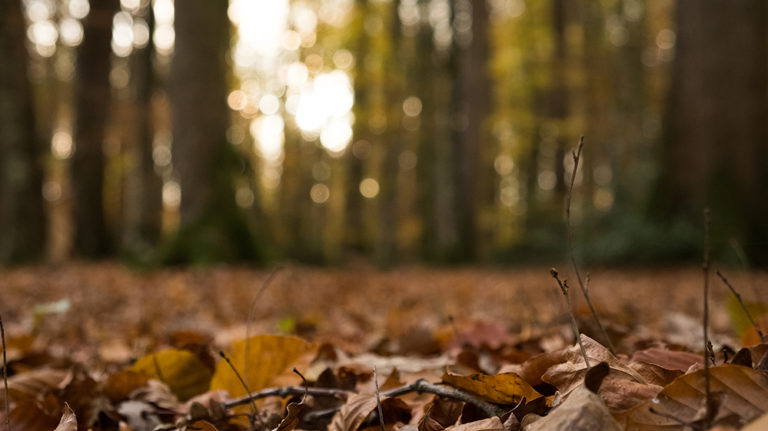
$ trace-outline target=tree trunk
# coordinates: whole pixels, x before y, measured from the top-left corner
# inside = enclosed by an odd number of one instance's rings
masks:
[[[77,256],[92,258],[104,257],[112,251],[111,240],[105,223],[103,193],[105,159],[103,149],[111,97],[111,88],[109,80],[111,60],[112,17],[120,5],[117,0],[105,0],[93,4],[90,12],[83,22],[84,28],[83,42],[78,50],[75,95],[76,117],[74,131],[74,151],[71,163],[71,174],[73,191],[74,223],[74,252]]]
[[[42,197],[42,177],[41,156],[35,135],[35,123],[30,84],[27,74],[28,55],[25,46],[26,28],[19,0],[10,0],[0,3],[0,56],[3,60],[0,64],[0,138],[0,228],[3,232],[0,236],[0,261],[9,262],[24,261],[41,257],[45,249],[45,220]]]
[[[676,52],[665,122],[664,144],[662,148],[662,173],[658,186],[654,210],[665,219],[675,216],[687,217],[693,224],[701,225],[703,207],[710,206],[713,213],[713,233],[716,244],[736,239],[754,262],[763,265],[768,264],[768,202],[762,197],[768,187],[766,121],[768,110],[766,95],[766,4],[760,1],[746,0],[713,0],[705,2],[694,0],[679,0],[675,20],[677,24]]]
[[[155,87],[155,75],[152,59],[154,51],[152,42],[133,55],[132,61],[134,84],[134,100],[136,115],[136,131],[133,154],[134,158],[133,168],[127,180],[125,221],[126,227],[124,245],[130,252],[140,252],[156,245],[161,233],[162,219],[162,180],[155,170],[153,155],[152,95]],[[152,7],[147,6],[147,22],[149,29],[149,39],[151,42],[154,29],[154,19]]]
[[[227,87],[226,82],[227,67],[225,57],[229,44],[229,22],[227,16],[227,2],[202,0],[176,1],[174,26],[176,38],[169,85],[173,138],[172,159],[181,185],[180,222],[178,235],[165,260],[172,262],[188,262],[207,263],[225,260],[251,259],[258,257],[252,235],[243,215],[235,203],[232,174],[238,163],[242,162],[226,139],[226,133],[229,123],[229,112],[226,102]]]

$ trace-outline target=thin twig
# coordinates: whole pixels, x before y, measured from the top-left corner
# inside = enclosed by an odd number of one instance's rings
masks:
[[[258,417],[258,410],[256,406],[250,390],[247,385],[245,381],[237,370],[234,366],[231,361],[228,357],[223,351],[219,351],[219,355],[225,360],[232,370],[244,388],[248,396],[248,400],[250,401],[253,417],[252,421]]]
[[[766,344],[766,338],[765,336],[751,314],[743,301],[741,296],[735,289],[731,284],[727,278],[717,269],[716,274],[723,282],[729,289],[736,298],[745,314],[756,331],[759,337],[760,337],[761,343]]]
[[[553,267],[550,271],[551,276],[556,280],[566,301],[568,310],[567,310],[571,320],[571,324],[574,335],[579,345],[587,368],[591,367],[590,366],[585,348],[581,339],[577,321],[574,314],[573,309],[568,292],[567,280],[562,282],[559,277],[557,269]]]
[[[286,397],[306,394],[316,397],[346,397],[356,393],[355,391],[333,388],[302,387],[300,386],[284,386],[286,387],[270,388],[264,389],[246,396],[231,400],[223,404],[228,409],[249,403],[255,400],[275,396],[283,398]]]
[[[587,289],[584,284],[575,258],[572,241],[572,232],[570,216],[571,204],[576,175],[585,138],[581,136],[577,149],[571,152],[574,164],[571,175],[570,186],[568,190],[565,212],[566,230],[566,240],[568,253],[581,290],[591,313],[607,344],[607,346],[613,355],[616,355],[616,351],[608,334],[605,328],[602,324],[590,299]]]
[[[709,352],[708,318],[709,308],[708,300],[709,286],[710,260],[710,238],[711,216],[709,208],[704,209],[704,246],[702,271],[703,273],[703,324],[705,379],[706,411],[704,421],[705,429],[709,429],[712,423],[711,394],[709,362],[708,358]]]
[[[506,412],[501,408],[495,405],[478,399],[462,390],[439,384],[430,383],[422,378],[414,382],[379,393],[383,397],[396,397],[412,392],[429,393],[466,402],[475,405],[490,417],[497,416],[501,417]],[[335,388],[304,388],[297,386],[286,386],[288,387],[270,388],[255,392],[246,397],[243,397],[224,403],[224,407],[228,409],[241,405],[247,404],[255,400],[272,396],[284,397],[298,395],[305,393],[317,397],[345,397],[358,393],[354,391]],[[313,412],[306,418],[324,416],[338,411],[339,407],[326,410]]]
[[[8,371],[6,350],[6,344],[4,328],[2,320],[2,316],[0,314],[0,339],[2,340],[3,358],[3,378],[5,393],[5,420],[6,430],[9,431],[11,430],[10,421],[10,406],[9,401],[8,376]]]
[[[375,387],[375,391],[377,404],[377,408],[379,419],[380,426],[382,431],[386,431],[384,420],[383,410],[381,402],[378,382],[377,377],[376,367],[373,365],[373,375]]]
[[[159,362],[157,358],[157,354],[152,354],[152,358],[156,373],[158,376],[159,381],[160,381],[167,384],[167,382],[165,379],[160,366]]]
[[[303,404],[306,400],[306,398],[308,394],[308,383],[306,379],[303,375],[303,374],[299,372],[297,368],[293,368],[293,372],[299,376],[302,380],[303,385],[304,389],[304,392],[301,403]]]
[[[243,365],[243,374],[246,380],[248,377],[248,361],[250,350],[250,335],[251,325],[255,315],[255,310],[259,300],[266,289],[269,287],[276,276],[284,267],[283,265],[279,265],[272,269],[272,270],[262,284],[252,302],[246,324],[245,355]]]

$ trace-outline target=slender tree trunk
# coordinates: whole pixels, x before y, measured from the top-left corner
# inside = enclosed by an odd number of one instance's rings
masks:
[[[76,117],[74,131],[74,151],[71,163],[74,215],[74,253],[79,256],[93,258],[104,257],[112,251],[111,239],[105,222],[103,193],[105,160],[103,148],[111,98],[111,88],[109,80],[111,60],[112,17],[120,5],[117,0],[105,0],[93,3],[90,12],[84,21],[84,39],[78,51],[75,91]]]
[[[35,122],[30,83],[27,74],[28,57],[25,45],[26,28],[19,0],[0,1],[0,59],[0,112],[0,188],[0,254],[0,261],[13,262],[24,261],[41,257],[45,249],[45,219],[41,192],[42,180],[41,156],[35,135]]]
[[[549,117],[558,127],[559,131],[555,139],[555,153],[553,163],[553,170],[555,174],[555,194],[556,202],[562,202],[566,191],[566,174],[564,164],[568,135],[564,127],[568,116],[568,90],[565,83],[565,73],[567,54],[567,44],[565,35],[566,19],[566,5],[565,0],[552,0],[552,26],[554,47],[551,72],[552,78],[550,93]]]
[[[379,212],[379,229],[377,242],[376,257],[378,262],[383,265],[390,265],[394,260],[397,250],[397,236],[399,223],[398,214],[398,196],[399,170],[398,157],[402,148],[402,120],[403,82],[405,74],[402,51],[403,47],[402,26],[398,12],[401,0],[393,0],[391,7],[390,26],[391,52],[387,61],[386,90],[387,130],[385,136],[383,152],[383,164],[380,177]]]
[[[227,2],[202,0],[185,0],[175,2],[175,45],[169,84],[173,137],[173,161],[181,186],[180,222],[178,235],[166,258],[169,262],[196,262],[205,263],[226,260],[251,259],[259,257],[252,235],[243,215],[235,203],[232,173],[241,161],[226,139],[226,133],[229,123],[229,112],[226,102],[227,87],[226,82],[227,67],[225,57],[229,44],[229,22],[227,16]]]
[[[364,162],[368,155],[370,144],[370,131],[368,125],[370,106],[370,76],[367,70],[367,53],[370,48],[370,39],[365,28],[365,20],[370,18],[368,0],[356,0],[357,13],[355,25],[357,40],[354,48],[356,61],[355,66],[354,88],[355,100],[355,121],[353,127],[353,141],[346,153],[347,178],[346,183],[346,206],[345,211],[346,227],[344,232],[346,248],[356,252],[363,252],[367,247],[364,230],[363,219],[363,197],[359,190],[359,186],[364,177]]]
[[[766,68],[766,2],[750,0],[680,0],[677,4],[676,20],[677,26],[676,51],[665,122],[664,144],[662,148],[662,173],[657,190],[654,211],[665,220],[675,216],[683,216],[700,226],[702,209],[708,205],[713,211],[713,239],[721,244],[732,238],[739,241],[755,264],[768,265],[768,202],[763,197],[768,186],[766,120],[768,110]]]
[[[133,56],[134,98],[136,109],[136,136],[133,170],[129,174],[126,196],[126,234],[123,245],[130,250],[138,252],[153,247],[160,238],[162,222],[162,180],[155,170],[153,155],[152,95],[155,87],[155,73],[152,59],[154,51],[152,42]],[[146,20],[149,27],[149,39],[151,42],[154,29],[154,19],[152,7],[148,7]]]

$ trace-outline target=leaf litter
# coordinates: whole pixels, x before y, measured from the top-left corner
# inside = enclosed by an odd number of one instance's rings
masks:
[[[268,272],[239,268],[215,268],[138,273],[110,264],[72,266],[8,269],[0,281],[7,338],[8,393],[0,390],[0,402],[10,404],[10,430],[54,430],[369,430],[484,430],[612,429],[645,430],[702,429],[705,397],[702,343],[698,323],[699,284],[696,269],[645,272],[608,270],[593,275],[592,299],[618,351],[615,355],[602,343],[585,304],[573,304],[589,368],[570,328],[569,317],[553,302],[562,300],[552,289],[546,269],[496,270],[442,270],[409,268],[389,273],[368,268],[334,269],[288,268],[253,300]],[[717,355],[709,369],[715,410],[714,425],[720,429],[759,429],[768,414],[768,346],[756,342],[724,291],[714,291],[711,319]],[[768,281],[764,274],[743,274],[737,277],[758,284]],[[250,331],[244,326],[248,315],[254,316]],[[217,359],[219,350],[230,360]]]

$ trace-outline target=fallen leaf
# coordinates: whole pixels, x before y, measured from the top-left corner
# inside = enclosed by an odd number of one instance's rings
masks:
[[[426,413],[419,422],[419,431],[438,431],[455,424],[458,420],[462,411],[464,403],[453,399],[436,397],[429,407]]]
[[[703,364],[703,355],[689,352],[668,350],[655,347],[635,352],[632,357],[632,361],[638,361],[657,366],[663,369],[684,372],[688,370],[693,364]]]
[[[15,404],[14,408],[10,411],[9,418],[12,431],[45,430],[50,430],[57,426],[57,418],[43,410],[39,404],[31,399],[25,399]]]
[[[599,392],[608,407],[614,411],[623,411],[642,403],[654,397],[663,387],[648,383],[642,376],[630,366],[627,359],[614,356],[609,350],[594,340],[582,334],[582,341],[591,364],[606,362],[610,369],[601,386]],[[551,366],[542,377],[543,381],[556,387],[563,397],[567,397],[573,390],[581,385],[586,374],[587,370],[579,345],[575,345],[565,349],[564,362]]]
[[[145,356],[136,361],[137,362],[128,369],[142,374],[149,378],[159,380],[167,384],[179,399],[186,400],[207,390],[212,377],[210,369],[206,367],[194,353],[184,350],[168,349]]]
[[[273,431],[292,431],[296,428],[299,423],[299,416],[302,412],[306,406],[303,402],[301,403],[289,403],[287,407],[287,412],[285,417],[280,423]]]
[[[489,402],[506,405],[510,405],[518,403],[523,397],[529,400],[533,400],[542,396],[517,374],[511,373],[506,373],[491,375],[477,373],[468,376],[456,374],[450,371],[446,371],[442,378],[443,382],[449,385],[471,393],[481,399]]]
[[[572,391],[571,395],[559,406],[551,411],[548,415],[541,418],[524,427],[525,431],[565,430],[574,431],[590,431],[594,430],[613,431],[620,431],[619,425],[613,418],[610,411],[598,394],[592,392],[582,385]]]
[[[477,421],[468,423],[449,427],[444,430],[448,431],[504,431],[503,425],[501,421],[498,417],[493,417]]]
[[[58,425],[54,431],[77,431],[77,420],[75,414],[66,402],[65,404],[60,421]]]
[[[44,368],[14,375],[8,378],[8,399],[11,401],[20,401],[26,399],[34,399],[38,396],[54,390],[63,388],[73,379],[74,375],[71,370],[63,370],[57,369]],[[6,399],[6,394],[4,389],[0,388],[0,405],[4,404]]]
[[[311,349],[311,344],[302,338],[292,336],[258,335],[246,340],[241,340],[233,343],[229,353],[229,357],[233,365],[244,379],[250,391],[257,391],[268,386],[273,379],[281,373],[298,358]],[[220,360],[217,364],[210,386],[210,390],[227,390],[232,397],[246,396],[246,391],[242,384],[226,361]],[[246,344],[249,356],[246,359]]]
[[[705,371],[701,370],[680,377],[663,389],[656,398],[632,409],[620,416],[628,430],[650,430],[678,424],[672,419],[662,416],[666,414],[686,422],[693,420],[705,398]],[[724,401],[719,410],[718,418],[734,414],[746,421],[751,421],[768,411],[768,378],[765,374],[747,367],[727,364],[710,368],[711,392],[724,392]],[[651,407],[663,415],[658,415],[648,411]]]
[[[148,378],[145,374],[129,370],[121,370],[109,376],[104,386],[104,392],[111,402],[116,403],[128,399],[131,393],[137,389],[148,384]]]
[[[742,427],[742,431],[763,431],[768,429],[768,413],[761,415],[758,419],[753,421],[743,428]]]
[[[357,430],[367,417],[377,406],[376,396],[373,394],[356,394],[349,397],[347,401],[334,416],[328,428],[329,431],[353,431]]]

